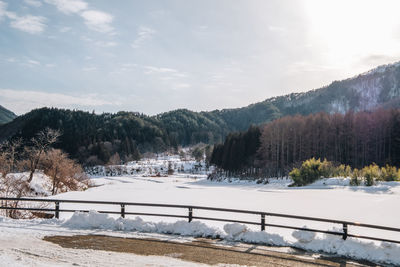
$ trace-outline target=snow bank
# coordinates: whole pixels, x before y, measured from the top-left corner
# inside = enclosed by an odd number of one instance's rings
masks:
[[[87,213],[79,212],[75,212],[72,217],[63,223],[62,226],[74,229],[95,229],[125,231],[152,232],[166,234],[173,234],[185,236],[221,238],[226,240],[279,246],[290,246],[312,251],[329,253],[351,258],[368,260],[374,262],[379,262],[400,265],[400,246],[395,244],[384,242],[380,243],[376,242],[367,242],[351,238],[344,240],[340,237],[326,234],[318,234],[304,230],[294,231],[291,235],[298,241],[292,242],[284,239],[284,237],[278,234],[273,234],[263,231],[252,231],[246,225],[235,223],[223,225],[224,233],[218,228],[208,226],[202,222],[196,221],[189,223],[185,221],[178,221],[173,223],[159,222],[147,222],[138,217],[134,219],[127,219],[121,218],[115,219],[106,214],[101,214],[95,211],[91,211]]]
[[[101,214],[95,211],[91,211],[87,213],[79,212],[75,212],[72,217],[65,222],[62,226],[74,229],[96,229],[128,231],[149,232],[153,232],[167,234],[173,234],[186,236],[205,237],[218,237],[222,234],[220,230],[214,227],[210,227],[203,223],[198,221],[190,223],[183,221],[179,221],[172,223],[160,222],[156,223],[143,221],[139,216],[134,219],[127,219],[121,218],[115,219],[106,214]]]
[[[383,242],[379,244],[372,242],[366,242],[351,238],[344,240],[341,237],[329,235],[323,235],[322,237],[313,239],[309,243],[299,242],[295,242],[292,246],[311,251],[329,253],[351,258],[367,260],[374,262],[388,263],[391,264],[400,265],[400,246],[392,243],[387,243]]]
[[[367,260],[372,262],[376,262],[400,265],[400,246],[394,243],[382,242],[381,243],[375,242],[362,241],[358,239],[350,238],[344,241],[341,237],[325,234],[317,235],[316,233],[304,230],[294,231],[291,235],[296,238],[298,242],[291,242],[284,239],[281,235],[275,234],[271,234],[267,232],[254,231],[248,230],[246,226],[238,224],[228,224],[223,227],[227,234],[224,238],[230,240],[248,243],[253,243],[280,246],[288,246],[295,247],[310,251],[334,254],[350,258],[357,259]]]

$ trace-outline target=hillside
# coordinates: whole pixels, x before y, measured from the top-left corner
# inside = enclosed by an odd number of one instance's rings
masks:
[[[328,113],[345,113],[350,110],[357,111],[371,110],[378,107],[400,107],[400,62],[381,66],[352,78],[340,81],[334,81],[328,86],[315,90],[304,93],[297,93],[271,99],[265,101],[275,104],[285,115],[298,113],[306,115],[320,111],[324,111]]]
[[[2,106],[0,104],[0,125],[7,123],[11,121],[18,116],[14,114],[14,113],[8,110]]]
[[[175,148],[179,145],[188,145],[202,142],[207,143],[220,142],[228,132],[217,118],[185,110],[178,110],[152,117],[132,112],[119,112],[115,114],[106,114],[97,115],[89,112],[44,108],[34,110],[0,127],[0,141],[15,137],[21,137],[25,140],[29,140],[38,132],[46,128],[58,129],[63,133],[55,147],[61,148],[82,163],[90,165],[107,163],[116,152],[120,158],[125,161],[137,159],[140,153],[151,152],[157,153],[171,148]]]
[[[47,127],[60,129],[63,134],[58,146],[82,162],[90,164],[107,162],[111,156],[117,153],[126,160],[138,157],[139,153],[164,151],[169,148],[175,148],[180,145],[185,146],[202,142],[211,144],[221,142],[229,132],[246,130],[252,125],[259,125],[287,115],[300,114],[305,115],[322,111],[329,113],[344,113],[350,110],[356,111],[371,110],[380,107],[400,107],[400,62],[393,64],[382,66],[352,78],[341,81],[336,81],[325,87],[303,93],[294,93],[287,95],[273,98],[241,108],[218,110],[207,112],[195,112],[184,109],[167,112],[154,116],[147,116],[142,114],[130,112],[119,112],[115,114],[104,114],[98,115],[86,112],[44,108],[31,111],[9,123],[0,127],[0,141],[19,136],[28,140],[37,132]]]

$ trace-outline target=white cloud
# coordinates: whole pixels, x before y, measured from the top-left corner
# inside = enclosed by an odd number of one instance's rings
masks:
[[[14,20],[18,18],[17,14],[14,12],[12,12],[5,10],[4,15],[10,19]]]
[[[114,28],[111,25],[113,20],[113,16],[105,12],[97,10],[92,10],[88,9],[88,3],[84,1],[80,0],[44,0],[48,3],[56,6],[58,10],[59,10],[65,14],[78,14],[84,19],[85,23],[89,29],[103,33],[113,33]],[[70,27],[65,27],[60,30],[62,32],[66,32],[70,30]]]
[[[178,70],[170,68],[159,67],[149,66],[145,66],[144,69],[145,69],[144,73],[146,74],[161,73],[178,73]]]
[[[27,67],[36,67],[41,66],[41,62],[40,62],[36,60],[31,59],[27,59],[25,60],[19,60],[20,64],[21,65]]]
[[[57,93],[52,93],[36,91],[20,91],[8,89],[0,89],[0,98],[1,102],[10,107],[11,107],[14,112],[21,114],[31,110],[35,108],[50,106],[61,108],[92,107],[107,105],[120,105],[119,102],[105,100],[107,97],[101,97],[95,94],[83,95],[75,96]]]
[[[42,6],[42,2],[41,2],[37,0],[24,0],[25,3],[29,5],[34,7],[38,7]]]
[[[31,34],[37,34],[43,32],[46,26],[45,21],[46,23],[46,18],[41,16],[26,15],[21,17],[15,16],[15,14],[11,12],[7,12],[10,19],[12,19],[11,24],[10,22],[11,27],[18,29],[22,31],[27,32]]]
[[[28,64],[33,65],[41,65],[39,61],[33,60],[32,61],[31,59],[27,61]]]
[[[88,5],[85,1],[79,0],[44,0],[49,4],[56,5],[57,9],[66,14],[69,14],[78,13],[82,11],[87,9]]]
[[[11,19],[10,26],[13,28],[32,34],[37,34],[43,32],[45,27],[47,26],[45,22],[48,20],[45,17],[41,16],[35,16],[31,15],[19,16],[14,12],[10,11],[7,10],[7,4],[2,1],[0,1],[0,21],[3,17],[7,17],[10,21]]]
[[[6,7],[7,7],[6,3],[5,3],[1,1],[0,2],[0,21],[6,14]]]
[[[152,38],[152,36],[157,32],[153,29],[148,27],[142,26],[140,26],[138,30],[137,37],[134,41],[131,46],[134,48],[138,48],[147,40]]]
[[[81,16],[84,18],[85,22],[89,29],[100,32],[105,33],[109,33],[113,31],[113,27],[110,25],[113,21],[113,17],[109,14],[101,11],[93,10],[88,10],[81,13]]]
[[[176,69],[163,67],[147,66],[143,66],[143,73],[147,75],[156,75],[157,79],[161,81],[167,82],[170,81],[174,82],[173,86],[176,88],[183,88],[188,84],[182,82],[176,83],[178,81],[182,81],[182,79],[187,77],[187,74],[180,71]]]
[[[102,41],[98,41],[95,43],[97,46],[104,47],[112,47],[117,46],[117,43],[112,41],[108,41],[106,42]]]

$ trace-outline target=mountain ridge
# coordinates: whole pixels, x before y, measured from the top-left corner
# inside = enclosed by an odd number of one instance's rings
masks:
[[[306,115],[319,112],[336,113],[344,113],[350,110],[356,111],[371,110],[381,107],[386,108],[400,108],[400,62],[396,63],[380,66],[362,74],[340,81],[335,81],[324,87],[301,93],[293,93],[272,98],[240,108],[196,112],[185,109],[178,109],[151,116],[133,112],[106,113],[99,115],[87,112],[45,108],[33,110],[0,127],[0,141],[15,137],[22,137],[28,140],[37,132],[47,127],[59,129],[65,134],[58,145],[72,155],[82,161],[86,157],[101,154],[101,162],[105,163],[112,154],[119,153],[128,159],[132,155],[148,152],[158,152],[166,149],[202,143],[212,144],[222,142],[227,134],[234,131],[246,131],[250,126],[263,124],[284,116],[297,114]]]

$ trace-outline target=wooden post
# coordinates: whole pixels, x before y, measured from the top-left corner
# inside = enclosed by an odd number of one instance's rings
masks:
[[[265,231],[265,214],[261,214],[261,231]]]
[[[343,240],[346,240],[348,235],[348,225],[345,223],[343,223],[343,238],[342,236]]]
[[[121,217],[124,218],[125,218],[125,205],[123,204],[121,204]]]
[[[193,216],[193,211],[192,207],[189,207],[189,214],[188,219],[189,223],[192,222]]]
[[[60,209],[59,202],[55,202],[55,218],[58,219],[59,219],[59,215],[60,211],[59,212]]]

